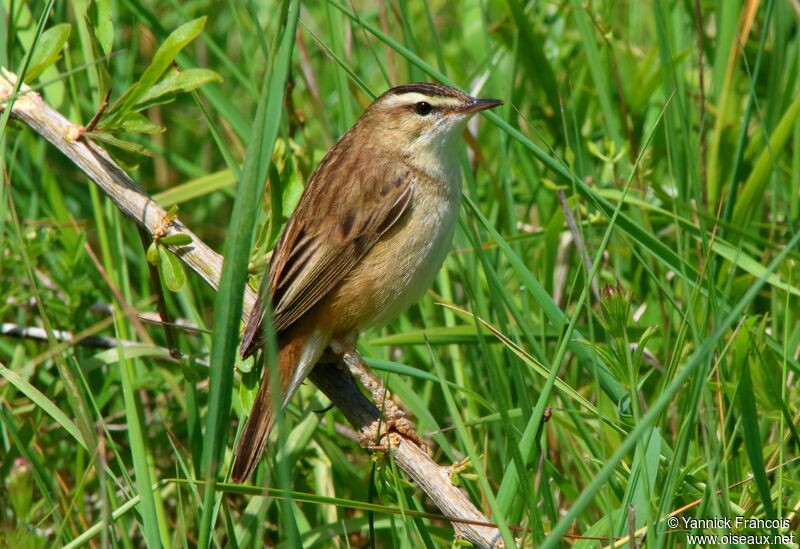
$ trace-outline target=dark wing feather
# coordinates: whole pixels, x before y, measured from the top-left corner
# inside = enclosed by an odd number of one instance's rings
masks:
[[[278,335],[287,329],[324,296],[336,286],[380,238],[387,231],[401,218],[411,200],[414,189],[414,174],[402,161],[393,159],[380,162],[335,162],[337,145],[329,154],[312,177],[278,242],[271,258],[269,272],[262,280],[258,300],[247,322],[241,349],[242,356],[247,357],[262,346],[262,328],[264,319],[263,300],[270,295],[273,309],[275,330]]]

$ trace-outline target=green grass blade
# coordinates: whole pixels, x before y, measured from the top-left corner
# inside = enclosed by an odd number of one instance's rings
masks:
[[[761,435],[759,427],[758,415],[756,406],[751,377],[750,366],[747,361],[743,361],[741,376],[741,381],[738,388],[738,399],[742,415],[742,437],[745,448],[752,470],[758,492],[767,518],[772,519],[776,518],[766,472],[766,468],[761,443]],[[769,530],[775,532],[774,528]]]
[[[226,240],[224,265],[215,307],[214,324],[214,336],[211,349],[211,364],[209,404],[201,471],[208,485],[205,489],[202,518],[198,534],[198,547],[209,548],[213,524],[212,517],[216,499],[214,487],[228,438],[234,362],[239,340],[239,325],[253,229],[267,171],[281,120],[283,99],[299,16],[299,2],[292,2],[273,69],[265,77],[252,135],[249,143]]]
[[[25,395],[46,413],[72,436],[83,448],[88,450],[89,447],[77,425],[51,400],[30,383],[15,372],[7,368],[0,363],[0,375]]]
[[[663,391],[620,445],[606,461],[598,473],[582,492],[566,514],[562,516],[541,547],[545,549],[557,546],[573,522],[597,494],[602,485],[607,482],[620,462],[652,427],[686,382],[700,367],[734,323],[738,321],[745,308],[751,303],[765,283],[765,277],[761,277],[750,286],[747,291],[728,314],[716,325],[713,331],[690,356],[683,368]],[[789,251],[800,243],[799,231],[768,266],[765,275],[773,273],[785,258]]]

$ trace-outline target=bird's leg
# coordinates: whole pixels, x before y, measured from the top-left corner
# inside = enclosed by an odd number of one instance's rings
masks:
[[[381,412],[381,418],[367,431],[363,432],[363,446],[373,446],[379,442],[387,432],[392,431],[405,436],[415,442],[421,448],[427,451],[427,447],[417,434],[413,424],[405,417],[405,413],[389,398],[389,394],[381,378],[371,373],[368,366],[361,355],[354,349],[354,345],[347,345],[335,340],[329,345],[334,354],[339,355],[353,376],[358,379],[371,394],[375,404]]]

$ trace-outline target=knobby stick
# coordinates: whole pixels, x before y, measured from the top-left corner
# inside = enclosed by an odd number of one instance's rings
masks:
[[[13,103],[11,117],[24,123],[60,150],[96,184],[121,211],[152,234],[168,235],[182,232],[192,238],[192,243],[184,246],[168,246],[169,250],[184,262],[214,289],[218,288],[223,259],[177,219],[165,223],[167,213],[120,168],[103,148],[81,134],[81,126],[73,124],[49,105],[26,85],[22,85],[18,96]],[[383,439],[398,467],[413,479],[451,522],[457,537],[482,548],[499,548],[505,546],[498,530],[472,503],[463,491],[452,483],[450,477],[451,467],[437,465],[411,438],[392,432]],[[351,377],[340,368],[328,363],[319,363],[309,377],[343,413],[356,430],[367,436],[380,417],[380,412],[356,387]],[[17,77],[3,68],[0,72],[0,111],[7,108]],[[256,293],[247,287],[242,316],[246,320],[256,299]]]
[[[176,218],[172,223],[165,223],[167,212],[136,184],[124,170],[118,166],[104,149],[89,139],[82,137],[75,139],[70,136],[80,135],[81,126],[73,124],[57,111],[45,103],[39,94],[35,93],[27,86],[23,85],[13,105],[11,117],[21,121],[43,137],[62,152],[111,198],[117,208],[152,234],[159,232],[163,236],[179,233],[184,233],[192,238],[192,243],[184,246],[168,246],[169,250],[183,261],[214,288],[218,288],[223,258],[209,247]],[[0,111],[4,109],[16,82],[16,76],[0,67]],[[256,293],[248,287],[245,294],[243,318],[246,318],[256,299]]]

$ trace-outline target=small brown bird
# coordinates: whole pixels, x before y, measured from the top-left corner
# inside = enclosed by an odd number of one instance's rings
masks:
[[[446,257],[456,224],[461,194],[461,181],[457,143],[467,121],[476,112],[503,104],[501,100],[473,98],[455,89],[438,84],[414,83],[392,88],[376,99],[329,151],[311,177],[296,208],[279,239],[259,290],[259,299],[247,322],[240,353],[246,359],[263,345],[264,300],[270,299],[278,345],[280,392],[285,405],[329,346],[353,350],[358,336],[366,328],[384,325],[421,297],[431,283]],[[231,477],[234,482],[243,482],[256,467],[268,438],[274,419],[268,371],[265,367],[257,396],[237,446]]]

